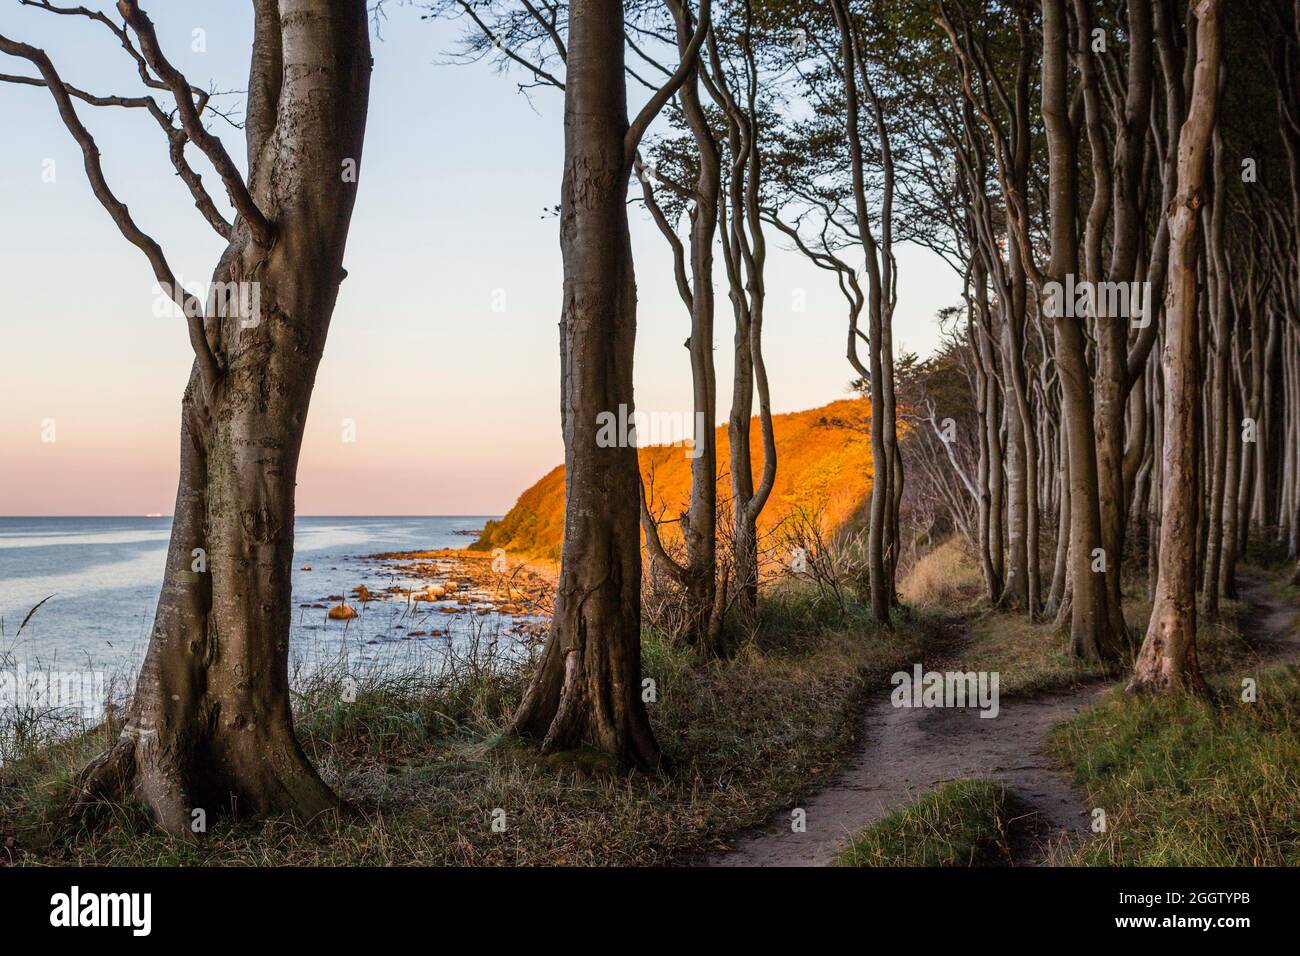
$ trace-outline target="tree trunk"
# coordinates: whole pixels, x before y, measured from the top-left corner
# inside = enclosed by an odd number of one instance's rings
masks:
[[[1205,419],[1212,430],[1206,449],[1210,458],[1210,478],[1204,576],[1202,587],[1207,617],[1214,619],[1218,613],[1220,580],[1226,542],[1225,505],[1228,499],[1229,462],[1232,425],[1230,419],[1232,382],[1231,369],[1232,332],[1230,278],[1224,246],[1224,225],[1228,200],[1224,179],[1225,158],[1221,134],[1216,129],[1213,135],[1213,192],[1206,232],[1207,254],[1207,274],[1210,279],[1207,302],[1212,318],[1214,351],[1213,364],[1213,389],[1208,397],[1210,410]],[[1221,67],[1219,80],[1221,100],[1224,72]]]
[[[1165,383],[1162,505],[1158,580],[1150,622],[1128,691],[1205,690],[1196,656],[1195,473],[1198,382],[1196,373],[1198,232],[1206,178],[1206,152],[1217,118],[1221,9],[1219,0],[1196,0],[1196,57],[1191,105],[1179,139],[1178,194],[1169,214],[1171,243],[1166,315],[1166,342],[1162,359]]]
[[[1110,280],[1130,282],[1136,259],[1136,145],[1146,132],[1147,120],[1140,112],[1149,100],[1142,74],[1129,74],[1131,101],[1126,103],[1124,124],[1116,136],[1116,177],[1112,176],[1106,158],[1099,71],[1091,49],[1092,37],[1091,0],[1075,0],[1079,61],[1094,193],[1085,225],[1083,272],[1095,291],[1103,278],[1102,251],[1106,220],[1114,208],[1114,245]],[[1125,633],[1120,576],[1122,567],[1125,507],[1123,480],[1124,415],[1126,391],[1128,316],[1108,313],[1099,296],[1094,296],[1093,307],[1097,356],[1092,406],[1097,482],[1098,528],[1105,569],[1092,572],[1099,577],[1108,642],[1117,642]],[[1130,64],[1135,65],[1150,53],[1142,49],[1149,36],[1138,17],[1139,34],[1130,35]],[[1076,647],[1088,657],[1092,650]]]
[[[225,368],[211,395],[205,395],[196,366],[182,403],[180,479],[163,585],[149,645],[121,738],[83,775],[81,801],[137,795],[168,832],[189,835],[196,810],[256,815],[287,813],[306,820],[338,806],[338,800],[309,764],[293,733],[288,674],[296,469],[312,386],[341,281],[343,254],[355,196],[355,178],[342,175],[345,162],[360,163],[371,67],[366,9],[362,0],[283,0],[258,3],[249,110],[250,194],[277,230],[271,249],[254,242],[247,222],[239,219],[213,281],[258,283],[261,321],[208,315],[207,336]]]
[[[1069,568],[1068,564],[1069,536],[1072,518],[1068,490],[1068,448],[1066,423],[1063,419],[1058,422],[1056,441],[1058,463],[1057,474],[1054,480],[1057,487],[1057,533],[1052,581],[1044,611],[1049,616],[1056,616],[1065,603]]]
[[[594,746],[637,768],[654,768],[661,761],[641,692],[640,600],[641,564],[639,528],[640,478],[636,447],[603,447],[597,436],[601,413],[632,416],[636,294],[626,207],[630,163],[627,154],[628,121],[624,77],[623,11],[619,0],[591,0],[570,10],[565,107],[565,159],[561,201],[561,243],[564,277],[561,329],[561,415],[565,443],[566,505],[560,574],[550,634],[537,672],[515,716],[511,732],[539,739],[544,753]]]
[[[978,339],[983,333],[977,329],[983,322],[977,317],[978,307],[974,297],[970,297],[968,304],[968,338],[976,352],[973,364],[975,381],[975,405],[977,428],[977,458],[976,469],[978,553],[985,593],[991,602],[997,600],[999,583],[994,569],[991,552],[992,519],[989,490],[990,455],[986,436],[989,426],[987,419],[988,411],[986,395],[993,386],[985,371],[984,363],[979,353]],[[982,261],[977,258],[973,266],[975,287],[985,281]]]
[[[1236,573],[1238,554],[1237,519],[1241,474],[1240,411],[1238,392],[1230,386],[1226,398],[1225,453],[1226,459],[1223,501],[1221,514],[1222,526],[1220,549],[1219,574],[1215,586],[1219,594],[1230,599],[1237,598]]]
[[[719,593],[717,550],[717,490],[716,379],[713,353],[715,306],[713,283],[713,246],[716,238],[721,185],[720,151],[700,101],[698,67],[693,68],[680,90],[680,104],[698,153],[699,170],[691,212],[689,286],[685,277],[684,252],[674,230],[655,201],[649,181],[642,182],[645,199],[661,231],[673,246],[676,260],[679,292],[691,315],[691,333],[687,344],[691,363],[693,406],[699,431],[694,437],[690,498],[687,512],[680,516],[686,563],[680,565],[663,549],[654,520],[647,507],[641,515],[650,557],[684,588],[686,612],[685,639],[712,654],[722,654],[725,595]],[[675,20],[679,53],[685,57],[690,47],[694,28],[684,5],[670,0],[669,5]]]
[[[1108,612],[1105,568],[1113,560],[1102,551],[1097,462],[1091,385],[1084,332],[1079,318],[1069,317],[1063,308],[1053,319],[1054,337],[1062,390],[1062,415],[1065,420],[1069,453],[1069,492],[1071,500],[1071,651],[1077,657],[1092,660],[1110,659],[1118,653],[1119,641]],[[1078,268],[1076,170],[1076,150],[1068,106],[1067,49],[1068,27],[1063,0],[1043,0],[1043,115],[1047,134],[1050,172],[1051,250],[1050,274],[1054,281],[1063,283]]]

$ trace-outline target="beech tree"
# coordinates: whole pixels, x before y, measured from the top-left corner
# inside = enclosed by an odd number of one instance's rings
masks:
[[[757,541],[747,520],[766,498],[776,458],[766,439],[760,478],[748,470],[753,397],[767,423],[760,334],[766,293],[764,225],[835,280],[848,307],[848,360],[872,406],[874,467],[867,568],[874,617],[888,623],[903,535],[903,502],[932,528],[946,521],[974,542],[989,603],[1057,620],[1077,658],[1111,662],[1137,649],[1124,616],[1125,589],[1143,584],[1154,600],[1191,566],[1191,598],[1180,583],[1178,627],[1190,648],[1197,598],[1209,616],[1235,591],[1239,564],[1260,537],[1274,537],[1300,565],[1300,339],[1288,318],[1300,298],[1300,121],[1300,24],[1289,0],[1270,0],[1230,19],[1220,12],[1216,101],[1235,105],[1206,114],[1200,34],[1217,15],[1194,0],[1107,4],[1091,0],[937,0],[923,5],[738,1],[716,11],[673,116],[684,136],[657,144],[658,175],[642,180],[642,198],[674,252],[674,280],[692,318],[690,350],[696,411],[713,412],[712,362],[703,347],[712,326],[711,248],[718,239],[737,328],[731,416],[734,592],[751,610],[757,602]],[[650,555],[689,595],[694,639],[706,644],[727,591],[711,536],[719,523],[714,467],[697,463],[684,525],[685,561],[666,555],[650,488],[637,495]],[[964,290],[943,355],[922,363],[892,352],[897,243],[925,244],[951,265]],[[624,40],[639,62],[667,78],[676,71],[645,51],[647,40],[669,47],[686,63],[690,12],[669,2],[672,30],[633,25]],[[1196,224],[1178,212],[1189,181],[1188,150],[1204,134]],[[920,472],[915,494],[903,480],[902,459],[910,453]],[[509,22],[514,37],[529,20],[543,24],[553,4]],[[1184,505],[1167,498],[1175,486],[1191,503],[1183,528],[1169,526]],[[689,208],[690,236],[684,242],[667,223]],[[789,107],[775,124],[768,102]],[[1166,544],[1190,541],[1190,557]],[[1159,685],[1198,687],[1192,677]]]
[[[1220,84],[1222,8],[1218,0],[1195,0],[1196,42],[1192,92],[1187,116],[1178,143],[1178,190],[1170,210],[1170,285],[1167,303],[1166,343],[1162,360],[1165,387],[1162,503],[1157,585],[1152,615],[1128,690],[1204,689],[1195,651],[1196,617],[1196,541],[1195,498],[1196,414],[1199,386],[1196,352],[1198,345],[1197,245],[1206,183],[1206,157],[1215,130]]]
[[[679,94],[681,121],[691,132],[691,147],[676,140],[658,143],[655,181],[667,189],[669,203],[660,202],[650,177],[643,174],[643,200],[673,251],[678,292],[692,316],[690,350],[696,420],[711,425],[716,416],[716,378],[714,368],[714,241],[719,238],[729,298],[735,322],[732,403],[728,426],[732,496],[726,512],[718,513],[716,440],[711,428],[696,437],[689,508],[680,518],[686,556],[681,564],[666,551],[649,501],[642,510],[649,558],[684,589],[687,639],[713,654],[725,654],[732,646],[723,627],[728,611],[734,608],[751,625],[757,608],[761,548],[756,524],[773,487],[777,467],[771,408],[762,345],[766,245],[760,213],[765,148],[759,119],[763,89],[758,52],[763,43],[754,23],[753,6],[748,3],[723,6],[707,29],[706,44]],[[692,187],[664,175],[666,165],[682,165],[682,151],[693,152],[695,182]],[[751,427],[756,389],[762,453],[762,467],[756,485],[751,454]],[[689,214],[689,280],[684,248],[664,210]],[[672,3],[679,48],[684,54],[690,20]],[[629,38],[629,48],[666,75],[670,71]],[[722,563],[718,560],[718,534],[731,538]],[[710,111],[702,104],[701,86],[714,106]]]
[[[962,455],[945,455],[978,515],[977,547],[989,600],[1015,606],[1024,599],[1011,583],[1027,563],[1029,608],[1069,621],[1076,655],[1113,658],[1126,645],[1122,582],[1130,562],[1144,563],[1152,596],[1165,563],[1183,560],[1166,547],[1170,463],[1179,439],[1168,432],[1172,404],[1184,401],[1167,371],[1175,301],[1172,247],[1188,113],[1196,78],[1201,7],[1168,0],[1118,5],[987,0],[940,0],[933,8],[956,70],[927,73],[926,111],[912,110],[902,139],[905,218],[928,217],[945,228],[916,237],[949,260],[966,285],[977,466],[969,476]],[[1182,253],[1193,274],[1195,345],[1179,358],[1179,375],[1196,384],[1190,465],[1179,469],[1178,486],[1194,504],[1187,528],[1194,584],[1183,606],[1193,607],[1198,591],[1207,615],[1216,613],[1220,596],[1235,594],[1238,563],[1257,534],[1274,534],[1295,556],[1293,350],[1287,324],[1276,321],[1295,300],[1296,106],[1297,21],[1294,6],[1278,0],[1221,20],[1219,46],[1232,45],[1213,80],[1234,105],[1209,117],[1203,156],[1209,177],[1196,192],[1198,226]],[[1031,584],[1038,552],[1025,518],[1056,513],[1055,572],[1045,597]],[[926,57],[934,39],[917,27],[906,55]],[[941,166],[949,156],[954,167],[956,204]],[[1019,266],[1030,282],[1023,302],[1017,291]],[[961,527],[970,504],[958,503],[952,520]],[[1281,124],[1261,121],[1274,100]],[[1056,309],[1067,297],[1078,308],[1063,316]],[[1029,120],[1037,100],[1042,132]],[[1062,281],[1080,297],[1058,295]],[[1038,61],[1037,85],[1025,69]],[[1165,364],[1152,360],[1163,341]],[[1278,171],[1266,183],[1258,170]]]
[[[871,410],[872,487],[867,524],[867,579],[873,617],[883,628],[891,626],[891,610],[896,602],[895,581],[900,546],[899,513],[902,498],[904,469],[899,449],[892,326],[897,296],[894,207],[896,187],[891,125],[884,99],[876,87],[882,68],[877,50],[891,45],[890,15],[834,0],[828,10],[809,4],[800,23],[804,42],[782,58],[796,67],[811,117],[787,123],[776,165],[780,173],[764,215],[814,265],[833,274],[849,309],[845,353],[858,385],[868,396]],[[861,255],[861,268],[852,261]]]
[[[636,326],[636,287],[626,206],[629,182],[643,137],[658,114],[692,74],[710,23],[709,0],[701,0],[697,23],[674,70],[629,123],[627,105],[624,8],[620,0],[595,0],[563,9],[560,4],[473,4],[459,1],[435,7],[441,15],[463,15],[474,24],[469,39],[471,54],[490,51],[528,70],[538,82],[564,92],[565,159],[559,210],[564,289],[560,329],[562,430],[564,434],[566,506],[559,581],[549,635],[536,672],[508,730],[538,740],[544,753],[594,746],[637,768],[654,769],[662,760],[643,699],[640,640],[642,561],[639,530],[644,502],[636,447],[630,443],[610,445],[599,440],[599,424],[605,415],[633,415],[633,364]],[[563,63],[563,80],[551,72],[551,59]],[[668,5],[684,23],[687,11],[671,0]]]
[[[247,176],[242,175],[222,142],[202,125],[209,98],[172,65],[161,46],[152,22],[136,0],[117,0],[121,23],[98,11],[27,0],[23,4],[52,14],[87,18],[105,28],[133,61],[147,93],[133,97],[91,93],[66,84],[46,51],[0,35],[0,52],[30,63],[37,75],[5,75],[7,81],[45,87],[81,151],[92,190],[125,238],[146,256],[156,281],[186,316],[195,362],[181,404],[180,478],[163,584],[148,649],[117,743],[84,771],[79,802],[137,797],[167,831],[189,835],[195,810],[312,817],[338,807],[338,799],[310,765],[294,735],[288,683],[295,475],[312,386],[345,270],[342,265],[365,129],[371,63],[365,0],[255,0],[246,121]],[[139,226],[104,176],[97,144],[78,116],[78,104],[145,110],[164,132],[172,162],[208,223],[229,243],[212,273],[213,283],[253,284],[261,307],[254,317],[180,289],[162,247]],[[192,144],[220,176],[236,216],[228,222],[185,155]]]
[[[672,250],[677,291],[690,317],[690,333],[686,343],[690,360],[694,419],[699,427],[693,438],[690,496],[686,511],[678,516],[686,557],[680,562],[665,549],[647,489],[642,489],[642,523],[649,557],[684,591],[685,620],[685,638],[709,652],[721,652],[728,587],[727,568],[718,562],[717,445],[714,423],[716,419],[716,375],[713,357],[715,308],[714,253],[722,188],[722,166],[717,134],[704,107],[700,92],[703,64],[697,55],[677,95],[677,121],[689,131],[690,146],[678,140],[659,150],[665,162],[655,162],[653,174],[644,163],[637,163],[643,202]],[[679,54],[685,63],[695,27],[691,12],[684,4],[668,0]],[[670,157],[686,168],[694,167],[695,183],[675,182],[665,172]],[[689,241],[684,245],[672,224],[684,210],[689,216]],[[673,72],[629,39],[629,45],[667,78]],[[660,183],[668,190],[666,203],[655,194]]]

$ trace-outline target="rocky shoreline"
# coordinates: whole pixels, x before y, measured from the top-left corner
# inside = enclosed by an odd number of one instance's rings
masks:
[[[387,552],[365,555],[366,559],[383,562],[393,575],[411,580],[409,585],[398,584],[374,590],[361,583],[347,594],[331,594],[312,607],[329,607],[328,617],[335,620],[346,620],[359,616],[355,606],[380,601],[395,601],[427,605],[427,610],[449,615],[468,614],[488,615],[493,614],[526,619],[547,619],[551,612],[554,578],[543,569],[522,561],[512,561],[503,556],[457,549],[440,549],[427,551]]]

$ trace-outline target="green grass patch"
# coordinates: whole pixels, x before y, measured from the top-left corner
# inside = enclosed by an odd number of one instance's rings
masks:
[[[1012,811],[1006,788],[992,781],[977,779],[963,779],[942,784],[908,806],[892,813],[861,833],[851,847],[841,853],[835,865],[855,867],[897,866],[978,866],[1006,862],[1010,857],[1008,826]]]
[[[1065,688],[1117,673],[1118,669],[1081,661],[1070,655],[1067,645],[1068,639],[1049,622],[1031,622],[1026,614],[991,610],[969,622],[969,642],[960,649],[958,663],[963,670],[998,672],[1000,694],[1034,694]]]
[[[1184,696],[1166,697],[1136,696],[1113,691],[1101,704],[1058,726],[1048,739],[1053,752],[1073,768],[1076,781],[1086,792],[1090,806],[1106,811],[1106,831],[1058,850],[1056,862],[1068,865],[1250,866],[1300,866],[1300,670],[1291,664],[1248,675],[1257,678],[1257,701],[1242,702],[1242,676],[1215,680],[1216,700],[1208,702]]]

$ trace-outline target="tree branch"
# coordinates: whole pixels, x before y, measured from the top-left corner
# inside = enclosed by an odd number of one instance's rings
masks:
[[[140,229],[133,220],[127,207],[113,194],[104,177],[97,144],[76,114],[71,95],[44,50],[0,36],[0,52],[28,60],[38,69],[55,100],[62,120],[82,150],[85,168],[94,194],[109,214],[125,238],[139,249],[149,261],[159,286],[171,296],[186,317],[190,341],[195,353],[205,391],[209,394],[220,376],[220,368],[208,342],[204,327],[204,305],[178,284],[159,244]]]
[[[644,106],[629,126],[624,143],[624,168],[630,171],[642,138],[651,123],[671,97],[675,94],[695,67],[698,55],[710,26],[710,0],[701,0],[698,24],[689,45],[682,55],[679,65],[672,75]]]
[[[523,66],[530,71],[543,83],[551,85],[561,90],[565,90],[565,84],[555,76],[511,50],[506,45],[478,15],[467,0],[456,0],[459,5],[496,49],[511,60]],[[557,43],[557,52],[563,61],[567,55],[562,44],[558,42],[556,33],[551,39]]]
[[[256,205],[240,173],[219,139],[210,134],[204,126],[189,83],[186,79],[166,58],[160,48],[152,21],[140,8],[136,0],[118,0],[118,10],[139,39],[143,56],[153,70],[167,85],[175,98],[182,126],[189,138],[205,154],[216,169],[226,187],[231,202],[237,212],[248,224],[254,240],[264,248],[271,246],[275,238],[275,228]]]
[[[231,224],[225,220],[201,182],[201,176],[188,164],[183,151],[187,138],[184,132],[172,126],[167,116],[153,98],[148,96],[132,97],[92,94],[65,83],[64,88],[70,96],[97,107],[143,108],[153,117],[169,140],[169,156],[179,176],[189,189],[200,212],[219,235],[228,240],[232,231]],[[6,74],[0,74],[0,82],[48,88],[47,82],[43,78]]]

